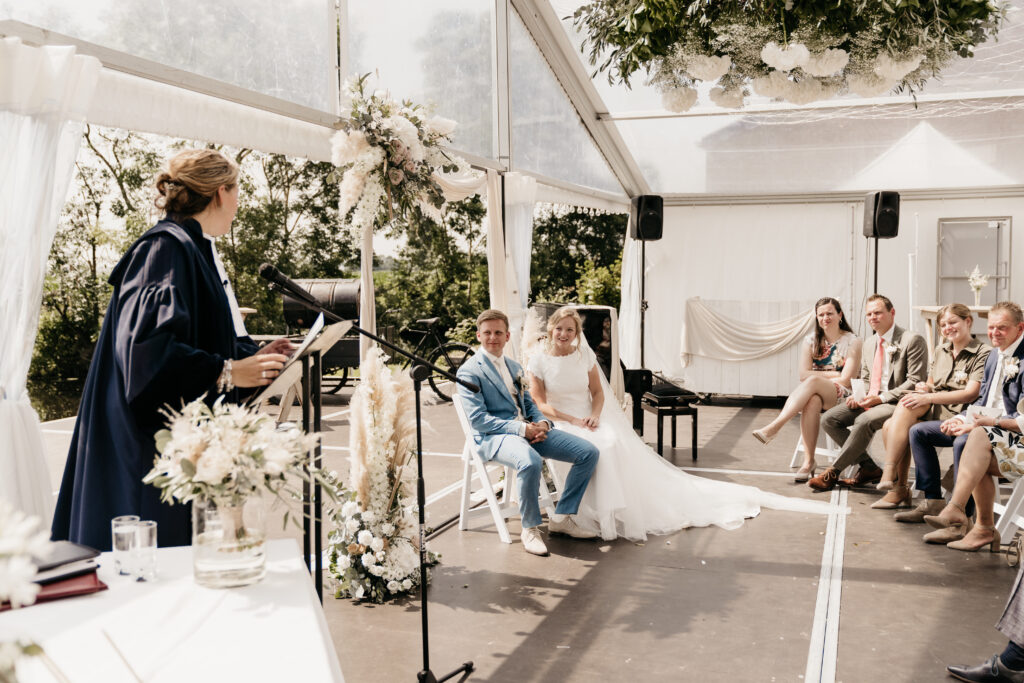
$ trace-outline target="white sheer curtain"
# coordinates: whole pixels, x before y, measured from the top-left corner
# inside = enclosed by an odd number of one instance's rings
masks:
[[[682,326],[680,350],[682,367],[688,367],[692,354],[719,360],[741,361],[752,360],[775,354],[799,341],[814,330],[815,318],[813,308],[788,319],[763,323],[737,320],[719,313],[706,306],[698,296],[687,300]]]
[[[82,131],[82,124],[98,78],[101,64],[95,58],[78,56],[72,47],[35,48],[23,45],[17,37],[0,39],[0,239],[0,434],[0,496],[27,513],[41,516],[48,526],[53,502],[38,416],[29,401],[26,384],[37,328],[48,254],[70,181]]]
[[[530,272],[532,253],[533,216],[537,187],[536,179],[517,173],[507,173],[505,177],[505,233],[507,281],[509,289],[506,312],[509,317],[512,334],[512,349],[518,359],[523,324],[529,300],[530,288]]]
[[[643,273],[640,261],[641,251],[640,242],[631,238],[627,235],[625,239],[622,259],[620,312],[618,326],[620,346],[619,355],[626,368],[641,368],[640,338],[640,284]]]

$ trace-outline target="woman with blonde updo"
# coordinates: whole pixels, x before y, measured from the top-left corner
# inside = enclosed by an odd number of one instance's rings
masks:
[[[544,352],[535,354],[529,359],[530,394],[543,414],[552,420],[554,427],[592,442],[600,451],[599,461],[574,519],[579,526],[608,540],[620,537],[641,541],[649,534],[666,534],[685,527],[716,525],[729,530],[740,526],[746,518],[757,516],[761,507],[810,512],[829,512],[831,505],[767,493],[756,488],[687,474],[664,460],[636,435],[628,418],[618,405],[582,333],[580,316],[571,306],[558,309],[548,320]]]
[[[157,178],[155,204],[167,215],[133,244],[112,271],[109,281],[114,288],[86,381],[51,530],[55,540],[67,539],[107,551],[111,545],[110,520],[116,516],[133,514],[157,522],[160,546],[186,545],[191,542],[190,506],[162,504],[157,488],[141,483],[155,456],[154,434],[162,427],[161,406],[178,407],[203,395],[211,403],[219,396],[237,403],[254,389],[269,384],[284,365],[292,344],[281,338],[259,350],[246,333],[238,307],[213,240],[229,231],[238,206],[238,166],[218,151],[194,148],[177,154]]]

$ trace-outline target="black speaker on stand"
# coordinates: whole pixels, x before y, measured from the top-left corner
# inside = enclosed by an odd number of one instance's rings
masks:
[[[877,191],[867,194],[865,201],[863,231],[865,237],[875,239],[874,273],[874,293],[878,293],[878,240],[896,237],[898,233],[899,219],[900,196],[898,192],[892,191]]]
[[[645,246],[647,241],[653,241],[661,239],[663,230],[663,197],[655,195],[642,195],[633,198],[629,224],[629,231],[630,237],[641,241],[641,291],[640,314],[641,350],[640,348],[641,367],[645,367],[645,314],[648,304],[645,295]]]

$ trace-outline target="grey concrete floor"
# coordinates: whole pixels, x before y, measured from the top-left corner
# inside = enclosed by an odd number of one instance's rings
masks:
[[[803,681],[810,657],[822,657],[822,646],[811,647],[821,575],[827,516],[767,510],[735,531],[697,527],[641,543],[549,539],[550,558],[526,555],[518,541],[518,519],[509,520],[513,544],[502,544],[489,520],[480,518],[468,532],[451,526],[435,536],[429,546],[442,557],[429,586],[430,667],[438,676],[471,659],[476,666],[473,681]],[[845,529],[837,643],[824,654],[836,658],[835,681],[944,681],[947,663],[978,663],[1003,647],[1005,639],[994,629],[1016,571],[1007,566],[1004,554],[962,553],[920,542],[926,526],[897,524],[888,513],[867,508],[879,495],[869,491],[850,491]],[[347,681],[414,681],[422,666],[421,615],[418,596],[383,605],[359,604],[325,595],[324,611]],[[759,445],[748,433],[776,415],[777,410],[718,405],[700,407],[698,473],[791,496],[820,497],[786,475],[799,427],[794,421],[768,446]],[[435,496],[461,478],[463,437],[450,404],[423,406],[427,497]],[[347,404],[351,389],[324,398],[326,464],[346,477],[347,471]],[[59,483],[73,419],[43,424],[54,486]],[[689,418],[679,418],[678,449],[666,448],[666,458],[681,467],[691,467]],[[458,489],[428,505],[428,526],[437,525],[458,513]],[[299,531],[270,524],[273,534],[299,537]],[[654,441],[654,419],[646,414],[645,439]]]

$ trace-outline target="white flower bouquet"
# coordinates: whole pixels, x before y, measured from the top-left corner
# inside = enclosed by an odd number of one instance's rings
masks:
[[[297,498],[299,490],[290,482],[310,475],[319,478],[329,496],[334,497],[334,489],[321,471],[315,470],[309,465],[307,456],[320,437],[316,434],[305,435],[297,428],[278,429],[271,417],[254,409],[223,402],[222,396],[210,407],[201,397],[184,406],[180,412],[170,409],[163,410],[169,428],[158,431],[155,438],[158,452],[154,465],[143,481],[160,489],[162,501],[187,503],[198,499],[223,501],[237,504],[258,491],[264,490],[281,499],[286,492]]]
[[[441,146],[449,141],[456,122],[439,117],[428,117],[423,108],[409,101],[395,102],[385,90],[367,92],[367,83],[370,73],[344,84],[352,103],[345,129],[337,132],[332,139],[332,163],[339,168],[334,178],[340,178],[339,214],[348,218],[354,227],[363,231],[392,220],[396,211],[401,218],[417,210],[439,222],[445,202],[442,189],[434,176],[437,172],[455,173],[466,165],[462,160],[445,152]]]
[[[982,274],[978,265],[976,265],[972,272],[965,272],[968,278],[968,283],[975,297],[975,306],[980,306],[980,295],[983,288],[987,286],[989,278],[989,274]]]
[[[32,582],[37,570],[32,558],[44,559],[49,555],[52,547],[48,530],[40,529],[40,519],[15,510],[7,501],[0,500],[0,603],[9,602],[13,609],[33,604],[40,589],[39,584]],[[0,641],[0,681],[17,683],[16,673],[17,661],[23,656],[45,656],[41,648],[34,643],[21,641]]]
[[[411,461],[415,454],[415,396],[409,375],[392,373],[385,363],[386,357],[375,347],[360,366],[360,383],[352,398],[350,448],[352,489],[342,489],[340,497],[346,502],[332,513],[329,572],[336,582],[335,596],[380,603],[414,589],[420,582],[418,566],[419,552],[413,506],[406,502],[407,491],[413,487]],[[427,553],[432,563],[437,557]]]

